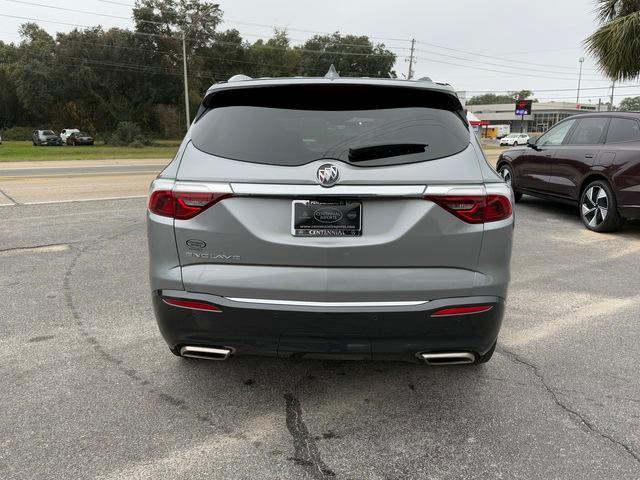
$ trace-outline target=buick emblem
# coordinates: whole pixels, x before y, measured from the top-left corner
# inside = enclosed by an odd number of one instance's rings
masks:
[[[318,168],[317,173],[317,180],[320,185],[324,187],[329,187],[334,185],[339,179],[339,170],[335,165],[331,164],[323,164]]]

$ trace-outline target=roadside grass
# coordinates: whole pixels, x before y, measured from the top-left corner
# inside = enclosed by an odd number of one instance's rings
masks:
[[[143,159],[148,158],[169,159],[174,156],[180,144],[178,140],[161,140],[154,145],[140,148],[126,147],[118,147],[99,144],[92,146],[33,146],[31,141],[4,141],[0,148],[0,162],[30,161],[65,160],[90,160],[113,159]]]

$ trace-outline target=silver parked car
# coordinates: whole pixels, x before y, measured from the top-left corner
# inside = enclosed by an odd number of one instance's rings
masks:
[[[251,354],[282,357],[396,359],[433,364],[484,363],[492,356],[502,320],[507,292],[513,228],[512,190],[487,162],[452,87],[427,81],[353,78],[255,79],[242,76],[210,88],[195,119],[174,160],[151,185],[148,213],[151,288],[156,317],[162,333],[173,353],[179,356],[223,360],[233,355]]]

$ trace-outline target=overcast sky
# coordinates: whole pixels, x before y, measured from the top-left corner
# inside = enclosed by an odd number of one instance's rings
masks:
[[[489,90],[493,91],[531,89],[540,100],[575,101],[580,57],[585,56],[580,99],[582,103],[608,99],[610,83],[598,73],[594,60],[586,55],[580,43],[596,28],[593,0],[540,0],[536,2],[468,0],[431,1],[427,0],[219,0],[225,19],[224,28],[236,27],[248,41],[270,37],[270,28],[245,24],[256,23],[289,28],[291,37],[299,43],[313,34],[296,30],[361,34],[377,37],[398,55],[397,72],[406,74],[408,67],[404,57],[408,55],[411,37],[416,39],[416,77],[428,76],[435,80],[450,83],[458,90],[474,91]],[[0,0],[0,14],[12,15],[87,25],[132,27],[131,21],[63,11]],[[112,15],[130,17],[133,0],[92,0],[59,2],[52,0],[25,0],[30,2],[83,10]],[[19,41],[18,26],[28,20],[0,17],[0,38],[5,41]],[[640,80],[616,87],[615,103],[625,96],[640,95],[640,87],[624,87],[639,84]],[[41,21],[41,25],[51,33],[73,28]],[[574,91],[544,91],[570,89]]]

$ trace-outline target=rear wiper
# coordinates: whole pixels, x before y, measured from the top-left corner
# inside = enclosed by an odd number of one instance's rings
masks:
[[[378,144],[360,147],[352,148],[349,149],[349,161],[356,162],[413,154],[419,153],[423,153],[428,146],[426,143],[412,142],[407,143],[387,144]]]

